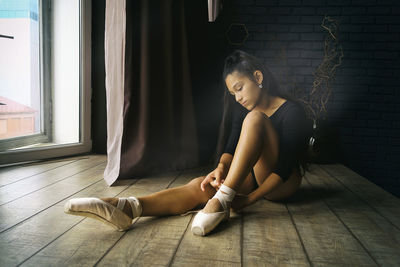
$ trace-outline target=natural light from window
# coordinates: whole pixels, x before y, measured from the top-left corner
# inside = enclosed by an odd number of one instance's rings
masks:
[[[38,1],[15,1],[0,1],[0,58],[1,62],[0,67],[0,139],[4,139],[24,135],[29,135],[41,132],[41,110],[40,105],[41,101],[39,51],[39,8]]]
[[[81,104],[80,89],[80,0],[0,0],[0,144],[0,151],[55,145],[79,143],[81,130],[80,125]]]

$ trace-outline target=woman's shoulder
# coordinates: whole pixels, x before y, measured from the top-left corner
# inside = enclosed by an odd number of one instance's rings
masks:
[[[298,120],[302,121],[307,119],[307,116],[306,111],[304,107],[300,102],[288,99],[287,99],[285,103],[280,107],[282,107],[279,111],[278,117],[283,120],[287,121]]]
[[[301,113],[305,112],[304,106],[298,101],[293,100],[289,99],[288,98],[284,104],[286,110],[293,112],[297,112],[301,111]]]

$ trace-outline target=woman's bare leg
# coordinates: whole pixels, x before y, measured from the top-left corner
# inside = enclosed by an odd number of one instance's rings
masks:
[[[254,166],[263,168],[265,173],[270,172],[273,167],[276,163],[278,155],[278,138],[275,130],[269,118],[263,113],[256,111],[251,111],[246,117],[243,122],[242,128],[239,140],[231,165],[224,183],[227,186],[237,191],[240,187]],[[205,212],[214,212],[222,210],[222,206],[217,199],[213,199],[208,203],[204,209]]]
[[[200,185],[204,178],[204,176],[192,179],[188,184],[174,188],[164,190],[142,197],[137,197],[142,206],[142,216],[157,216],[181,214],[194,209],[196,207],[205,205],[210,198],[217,192],[212,186],[208,185],[205,187],[205,191],[200,190]],[[254,190],[256,184],[252,175],[251,173],[243,184],[238,193],[247,194]],[[117,207],[118,198],[100,198],[103,200]],[[123,210],[128,215],[132,218],[132,211],[129,203],[127,201]]]
[[[190,181],[188,184],[174,188],[164,190],[142,197],[137,197],[142,206],[142,216],[157,216],[181,214],[191,210],[200,205],[203,205],[215,194],[216,190],[208,184],[204,193],[200,188],[200,183],[203,181],[204,177],[199,177]],[[103,198],[101,199],[117,207],[118,198]],[[128,215],[132,218],[132,211],[129,203],[127,201],[123,210]]]
[[[256,111],[251,111],[246,117],[243,123],[242,129],[238,144],[228,173],[224,183],[227,186],[237,191],[240,186],[246,177],[251,171],[256,164],[264,163],[265,167],[270,169],[272,164],[274,166],[278,155],[278,137],[269,118],[263,113]]]
[[[206,187],[204,192],[200,189],[200,185],[204,178],[205,177],[199,177],[192,180],[186,185],[174,188],[163,190],[147,196],[138,198],[142,206],[143,211],[142,216],[151,216],[174,215],[181,214],[194,209],[199,205],[203,205],[214,195],[216,191],[213,187],[209,185]]]

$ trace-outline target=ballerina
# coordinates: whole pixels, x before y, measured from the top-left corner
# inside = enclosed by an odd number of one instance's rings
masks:
[[[223,78],[226,88],[225,93],[224,114],[220,136],[219,146],[222,150],[217,167],[204,177],[195,178],[185,185],[160,191],[144,197],[112,198],[77,198],[66,201],[65,212],[69,214],[91,217],[106,223],[120,231],[129,230],[134,219],[140,216],[157,216],[182,214],[200,206],[205,206],[194,218],[191,229],[194,234],[202,236],[207,235],[220,223],[229,218],[230,209],[240,210],[263,198],[272,201],[284,200],[294,194],[300,186],[306,165],[306,154],[308,142],[311,135],[311,124],[300,102],[280,90],[275,78],[269,70],[256,57],[237,49],[225,59]]]

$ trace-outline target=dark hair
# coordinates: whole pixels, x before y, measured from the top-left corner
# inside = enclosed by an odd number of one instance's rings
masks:
[[[241,50],[235,50],[234,52],[225,58],[225,63],[222,78],[223,78],[224,98],[223,103],[224,101],[223,115],[219,130],[219,134],[215,158],[216,163],[217,163],[224,150],[227,140],[228,139],[232,121],[233,105],[235,105],[235,99],[228,92],[225,81],[228,75],[236,71],[247,76],[250,79],[256,82],[254,75],[253,76],[254,71],[258,70],[262,72],[263,76],[263,86],[262,90],[265,90],[268,95],[280,97],[298,103],[304,110],[304,105],[298,100],[287,92],[282,91],[276,79],[269,69],[261,63],[259,59]],[[309,161],[306,147],[303,154],[300,157],[299,162],[303,170],[300,175],[304,175],[305,170],[308,170],[308,163]]]

